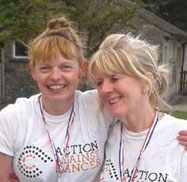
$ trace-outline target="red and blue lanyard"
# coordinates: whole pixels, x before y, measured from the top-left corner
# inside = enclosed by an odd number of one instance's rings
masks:
[[[46,120],[44,116],[44,113],[42,108],[41,101],[40,102],[41,94],[38,98],[39,105],[40,107],[40,111],[43,123],[44,123],[45,129],[48,136],[49,143],[51,147],[55,160],[56,166],[56,172],[58,176],[58,181],[60,181],[60,174],[64,173],[63,172],[63,168],[62,170],[61,167],[59,160],[59,156],[54,142],[51,136],[49,131],[46,126]],[[65,139],[65,148],[64,152],[66,156],[66,154],[69,142],[70,137],[70,133],[74,120],[75,117],[74,104],[73,104],[70,114],[68,121],[68,126],[67,124]]]
[[[149,129],[147,133],[142,146],[138,157],[137,159],[130,178],[129,182],[133,182],[136,174],[137,172],[138,166],[140,162],[141,157],[143,153],[146,149],[148,146],[150,142],[155,129],[158,122],[158,114],[156,110],[154,118],[150,124]],[[119,155],[119,162],[120,178],[122,182],[125,177],[123,177],[123,173],[125,169],[125,152],[123,138],[123,123],[121,123],[121,129],[120,138]]]

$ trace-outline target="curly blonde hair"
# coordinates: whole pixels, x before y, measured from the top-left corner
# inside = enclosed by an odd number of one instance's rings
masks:
[[[135,37],[129,33],[127,34],[113,34],[108,36],[101,44],[98,51],[93,55],[89,64],[88,71],[88,77],[93,86],[95,82],[94,69],[95,65],[102,71],[108,74],[118,73],[131,75],[139,79],[144,80],[149,84],[150,88],[149,99],[151,104],[155,105],[162,104],[167,105],[162,98],[163,95],[166,90],[168,82],[167,77],[168,71],[165,66],[157,66],[158,58],[158,46],[151,45],[146,40],[141,40],[139,36]],[[151,73],[154,79],[149,79],[146,75],[147,73]]]

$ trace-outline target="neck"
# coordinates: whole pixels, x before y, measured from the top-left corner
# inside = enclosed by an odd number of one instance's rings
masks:
[[[128,116],[126,116],[120,119],[120,120],[125,126],[128,130],[136,133],[141,132],[149,128],[150,124],[154,118],[155,114],[155,109],[154,111],[152,107],[150,107],[144,110],[142,110],[142,108],[138,110],[137,109],[135,113],[133,112],[128,114]]]
[[[71,102],[64,104],[62,101],[58,102],[53,102],[47,101],[41,98],[41,102],[42,106],[45,111],[46,112],[51,115],[56,116],[64,114],[73,106],[73,100],[72,98]]]

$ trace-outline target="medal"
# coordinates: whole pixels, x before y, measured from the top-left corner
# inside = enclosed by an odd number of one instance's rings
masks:
[[[155,129],[159,119],[158,120],[158,115],[157,110],[154,117],[154,118],[151,122],[149,128],[149,129],[145,138],[141,149],[139,153],[139,155],[136,161],[134,168],[133,168],[131,176],[129,182],[134,182],[134,178],[135,178],[140,160],[143,153],[145,151],[149,144]],[[123,128],[123,123],[121,123],[121,133],[120,138],[119,155],[119,166],[121,182],[125,182],[126,181],[126,177],[123,177],[123,174],[125,166],[124,161],[125,161],[124,156],[125,151],[123,141],[123,134],[122,136]]]
[[[59,162],[59,155],[58,155],[56,147],[54,142],[46,126],[46,119],[45,119],[43,111],[41,101],[40,103],[40,99],[41,95],[40,97],[39,95],[38,100],[40,108],[41,118],[42,116],[42,121],[43,121],[46,132],[47,133],[49,142],[54,156],[56,165],[56,172],[58,176],[58,182],[61,182],[61,177],[59,176],[63,173],[62,171],[62,167],[60,163]],[[65,156],[67,151],[67,150],[69,142],[70,137],[70,133],[72,125],[74,121],[75,116],[74,105],[75,104],[73,104],[70,114],[67,127],[66,129],[65,142],[65,152],[64,150]]]
[[[61,182],[60,175],[58,178],[58,182]]]

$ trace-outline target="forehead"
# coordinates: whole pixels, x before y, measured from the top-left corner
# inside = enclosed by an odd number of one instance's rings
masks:
[[[78,63],[77,59],[73,58],[72,59],[68,59],[59,54],[55,56],[42,61],[38,61],[37,60],[36,65],[43,65],[41,64],[48,65],[60,65],[65,64],[78,65]]]
[[[93,73],[94,77],[101,76],[101,75],[105,76],[103,75],[108,76],[120,75],[125,74],[125,72],[121,72],[117,69],[113,68],[115,69],[108,69],[102,66],[100,67],[96,65],[94,65],[93,68]]]
[[[93,71],[93,75],[95,80],[100,79],[106,78],[109,77],[120,74],[121,73],[115,73],[117,72],[103,70],[99,68],[96,66],[94,66]]]
[[[34,62],[49,62],[61,56],[62,57],[68,60],[78,60],[78,55],[76,47],[73,44],[62,39],[63,40],[55,39],[45,38],[35,43],[32,49],[32,57]]]

